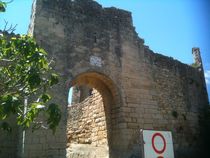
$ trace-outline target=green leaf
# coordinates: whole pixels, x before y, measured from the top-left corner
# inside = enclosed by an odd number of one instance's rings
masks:
[[[0,110],[0,119],[4,120],[5,119],[11,114],[11,113],[16,114],[20,105],[21,105],[21,101],[18,99],[21,99],[16,96],[8,94],[4,95],[3,94],[0,98],[0,105],[1,103]]]
[[[12,129],[10,125],[8,125],[10,124],[6,122],[2,122],[0,125],[0,129],[4,130],[8,132],[12,132]]]
[[[58,75],[54,73],[51,74],[50,82],[50,86],[52,86],[58,83],[59,82]]]
[[[41,98],[45,104],[47,102],[51,99],[51,96],[48,94],[46,93],[42,95]]]
[[[53,132],[54,134],[56,130],[56,128],[58,125],[60,121],[61,117],[61,112],[57,104],[51,103],[53,104],[50,104],[47,110],[48,116],[47,122],[51,130],[52,128]]]
[[[0,0],[0,12],[5,12],[6,10],[6,3],[5,2],[1,2]]]
[[[35,72],[33,74],[29,74],[28,81],[29,84],[31,88],[34,88],[40,86],[41,82],[41,79],[39,74]]]
[[[30,107],[25,115],[26,116],[22,116],[18,117],[18,123],[23,126],[24,129],[29,128],[31,124],[35,119],[36,118],[37,118],[40,112],[43,111],[45,106],[41,106],[43,105],[39,102],[35,102],[30,105],[28,106]]]

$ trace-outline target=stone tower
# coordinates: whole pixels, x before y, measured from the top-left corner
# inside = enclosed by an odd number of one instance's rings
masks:
[[[192,52],[194,59],[196,65],[201,66],[202,66],[202,61],[200,53],[200,49],[198,48],[192,48]]]
[[[194,66],[198,68],[198,70],[202,72],[203,73],[204,73],[203,68],[202,57],[201,59],[200,49],[196,47],[194,47],[193,49],[192,47],[192,52],[194,59]],[[205,78],[202,79],[205,80]]]
[[[149,47],[144,45],[144,41],[138,36],[132,23],[132,18],[130,12],[112,7],[110,8],[104,8],[99,4],[92,0],[35,0],[33,4],[30,27],[29,31],[37,41],[49,54],[49,58],[55,60],[54,68],[60,75],[60,83],[51,92],[54,96],[54,100],[61,106],[62,114],[62,119],[55,135],[50,131],[46,129],[41,129],[33,134],[29,129],[25,135],[24,154],[20,157],[30,158],[34,157],[39,158],[66,158],[67,130],[67,98],[69,88],[73,86],[85,86],[96,89],[102,97],[103,101],[103,107],[98,108],[103,110],[104,121],[103,125],[107,141],[105,141],[108,148],[106,157],[113,158],[142,158],[142,145],[140,141],[140,129],[145,129],[171,131],[173,136],[175,155],[176,158],[180,158],[188,156],[191,158],[196,157],[199,152],[199,126],[198,122],[199,116],[199,110],[208,105],[208,100],[203,74],[197,69],[173,59],[153,52]],[[75,139],[77,136],[85,141],[77,141],[74,143],[89,143],[88,146],[95,145],[91,142],[100,142],[97,137],[90,135],[93,133],[100,136],[100,132],[91,131],[93,128],[87,128],[90,134],[87,140],[79,131],[75,133]],[[83,113],[74,110],[74,113],[69,113],[70,117],[77,113],[82,118],[93,118],[93,123],[97,123],[97,114],[88,116]],[[71,156],[76,156],[90,158],[94,158],[83,153],[86,151],[81,151]],[[91,102],[92,111],[96,110]],[[98,156],[94,155],[98,158],[104,158],[104,156]],[[17,151],[21,149],[17,145]],[[0,153],[1,158],[4,153]],[[87,110],[89,105],[83,104],[87,106]]]

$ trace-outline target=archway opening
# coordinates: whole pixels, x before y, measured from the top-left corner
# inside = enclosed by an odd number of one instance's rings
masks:
[[[91,158],[97,157],[104,158],[110,157],[111,143],[112,116],[111,115],[112,108],[116,107],[118,96],[117,91],[113,83],[109,78],[104,75],[94,72],[79,74],[72,82],[70,93],[72,97],[68,97],[69,103],[68,109],[67,128],[67,158],[74,157],[76,154],[78,158],[82,157]]]

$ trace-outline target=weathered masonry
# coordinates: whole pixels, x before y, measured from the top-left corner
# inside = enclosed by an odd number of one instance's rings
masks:
[[[131,13],[120,9],[113,8],[104,8],[96,2],[91,0],[36,0],[33,4],[29,32],[35,37],[37,41],[49,54],[50,58],[54,59],[54,67],[61,77],[59,85],[51,90],[55,97],[55,101],[60,104],[63,113],[61,122],[55,135],[52,132],[45,129],[41,129],[33,133],[30,130],[26,131],[24,138],[24,149],[17,140],[22,140],[22,135],[17,133],[17,137],[11,137],[7,143],[6,139],[0,135],[0,147],[3,149],[0,154],[0,157],[7,158],[21,157],[26,158],[129,158],[142,158],[139,130],[144,129],[163,130],[171,131],[173,136],[175,155],[176,158],[194,158],[199,151],[199,110],[208,105],[208,100],[199,49],[193,48],[196,68],[182,63],[171,58],[155,53],[144,45],[144,40],[138,36],[132,23]],[[83,87],[83,93],[86,88],[86,96],[80,102],[67,108],[67,99],[69,88],[74,86]],[[13,152],[6,153],[11,145]]]

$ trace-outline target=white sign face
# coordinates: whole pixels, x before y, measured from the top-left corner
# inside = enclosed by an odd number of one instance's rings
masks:
[[[172,140],[172,136],[171,132],[163,131],[157,131],[147,130],[143,130],[143,134],[144,150],[144,158],[174,158],[173,144]]]
[[[90,63],[91,65],[101,67],[102,65],[102,59],[99,57],[95,56],[91,56],[90,59]]]

